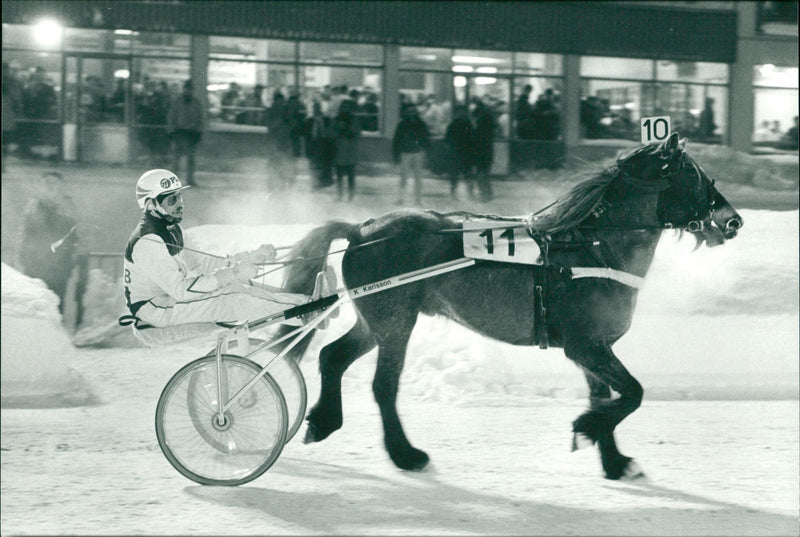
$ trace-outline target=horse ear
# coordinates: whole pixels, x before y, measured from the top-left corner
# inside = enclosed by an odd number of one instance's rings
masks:
[[[670,160],[674,155],[677,150],[681,148],[679,144],[679,136],[677,132],[672,133],[667,141],[663,143],[660,149],[660,155],[663,160]]]
[[[688,138],[683,138],[681,139],[680,139],[678,147],[681,151],[684,151],[688,141]]]

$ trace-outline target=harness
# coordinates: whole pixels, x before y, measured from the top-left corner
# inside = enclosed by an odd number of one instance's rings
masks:
[[[541,263],[533,266],[534,285],[534,328],[533,341],[544,349],[549,346],[548,309],[546,298],[551,284],[549,275],[552,270],[571,279],[596,278],[611,280],[637,290],[643,288],[645,281],[644,277],[609,267],[602,255],[595,247],[603,245],[600,241],[587,239],[583,232],[587,230],[599,231],[652,230],[676,229],[692,232],[702,231],[705,227],[705,221],[713,216],[714,206],[714,192],[713,181],[709,180],[708,193],[708,206],[695,212],[695,218],[681,225],[667,220],[651,225],[607,226],[578,225],[569,230],[575,239],[556,241],[549,233],[538,230],[534,224],[537,215],[555,204],[558,200],[525,218],[515,217],[511,218],[492,215],[474,215],[465,212],[449,213],[449,215],[476,216],[484,219],[517,222],[519,227],[524,227],[527,233],[537,244],[541,251]],[[631,176],[625,170],[620,170],[621,179],[646,194],[657,194],[671,187],[670,176],[678,172],[679,166],[672,170],[669,161],[664,161],[657,180],[645,180]],[[569,249],[572,248],[583,248],[599,266],[591,267],[567,267],[554,265],[550,260],[551,249]],[[591,214],[596,218],[609,209],[611,203],[603,199],[593,210]],[[704,174],[697,164],[689,159],[698,177],[702,178]],[[441,230],[445,232],[458,232],[462,230]]]

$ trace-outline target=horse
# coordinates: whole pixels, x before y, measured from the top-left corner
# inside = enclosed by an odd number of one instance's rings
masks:
[[[343,426],[341,379],[350,364],[377,346],[379,350],[372,388],[382,418],[385,448],[397,468],[420,471],[429,463],[429,456],[408,441],[396,408],[399,381],[409,340],[419,314],[443,315],[485,336],[511,344],[562,348],[566,356],[582,369],[589,387],[589,408],[573,421],[573,450],[597,443],[605,477],[612,480],[644,476],[636,461],[618,451],[613,433],[618,424],[640,406],[644,390],[611,349],[630,328],[639,286],[649,270],[660,235],[667,229],[692,235],[699,245],[717,246],[735,237],[744,220],[718,191],[703,169],[685,152],[686,140],[673,133],[666,142],[636,148],[596,175],[575,185],[566,195],[535,217],[527,218],[531,234],[539,239],[546,262],[538,266],[480,260],[470,267],[378,292],[353,301],[357,322],[346,334],[322,348],[319,354],[320,395],[308,415],[305,442],[319,442]],[[400,209],[358,225],[336,220],[318,227],[293,246],[283,287],[294,292],[308,292],[325,262],[333,239],[346,239],[349,243],[342,257],[342,276],[348,289],[463,257],[462,218],[424,210]],[[295,357],[303,354],[309,341],[296,347]]]

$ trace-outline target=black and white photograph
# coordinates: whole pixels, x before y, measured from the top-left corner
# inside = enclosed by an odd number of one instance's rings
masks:
[[[800,165],[798,153],[798,1],[2,0],[2,264],[0,338],[0,535],[249,535],[798,536],[800,527]]]

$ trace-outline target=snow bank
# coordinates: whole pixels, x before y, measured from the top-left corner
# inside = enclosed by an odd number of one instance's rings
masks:
[[[65,406],[86,404],[93,399],[91,392],[82,377],[68,366],[75,351],[61,324],[61,316],[58,311],[58,298],[41,280],[28,278],[4,263],[2,267],[2,305],[1,314],[2,337],[0,341],[0,376],[2,380],[2,406]]]

